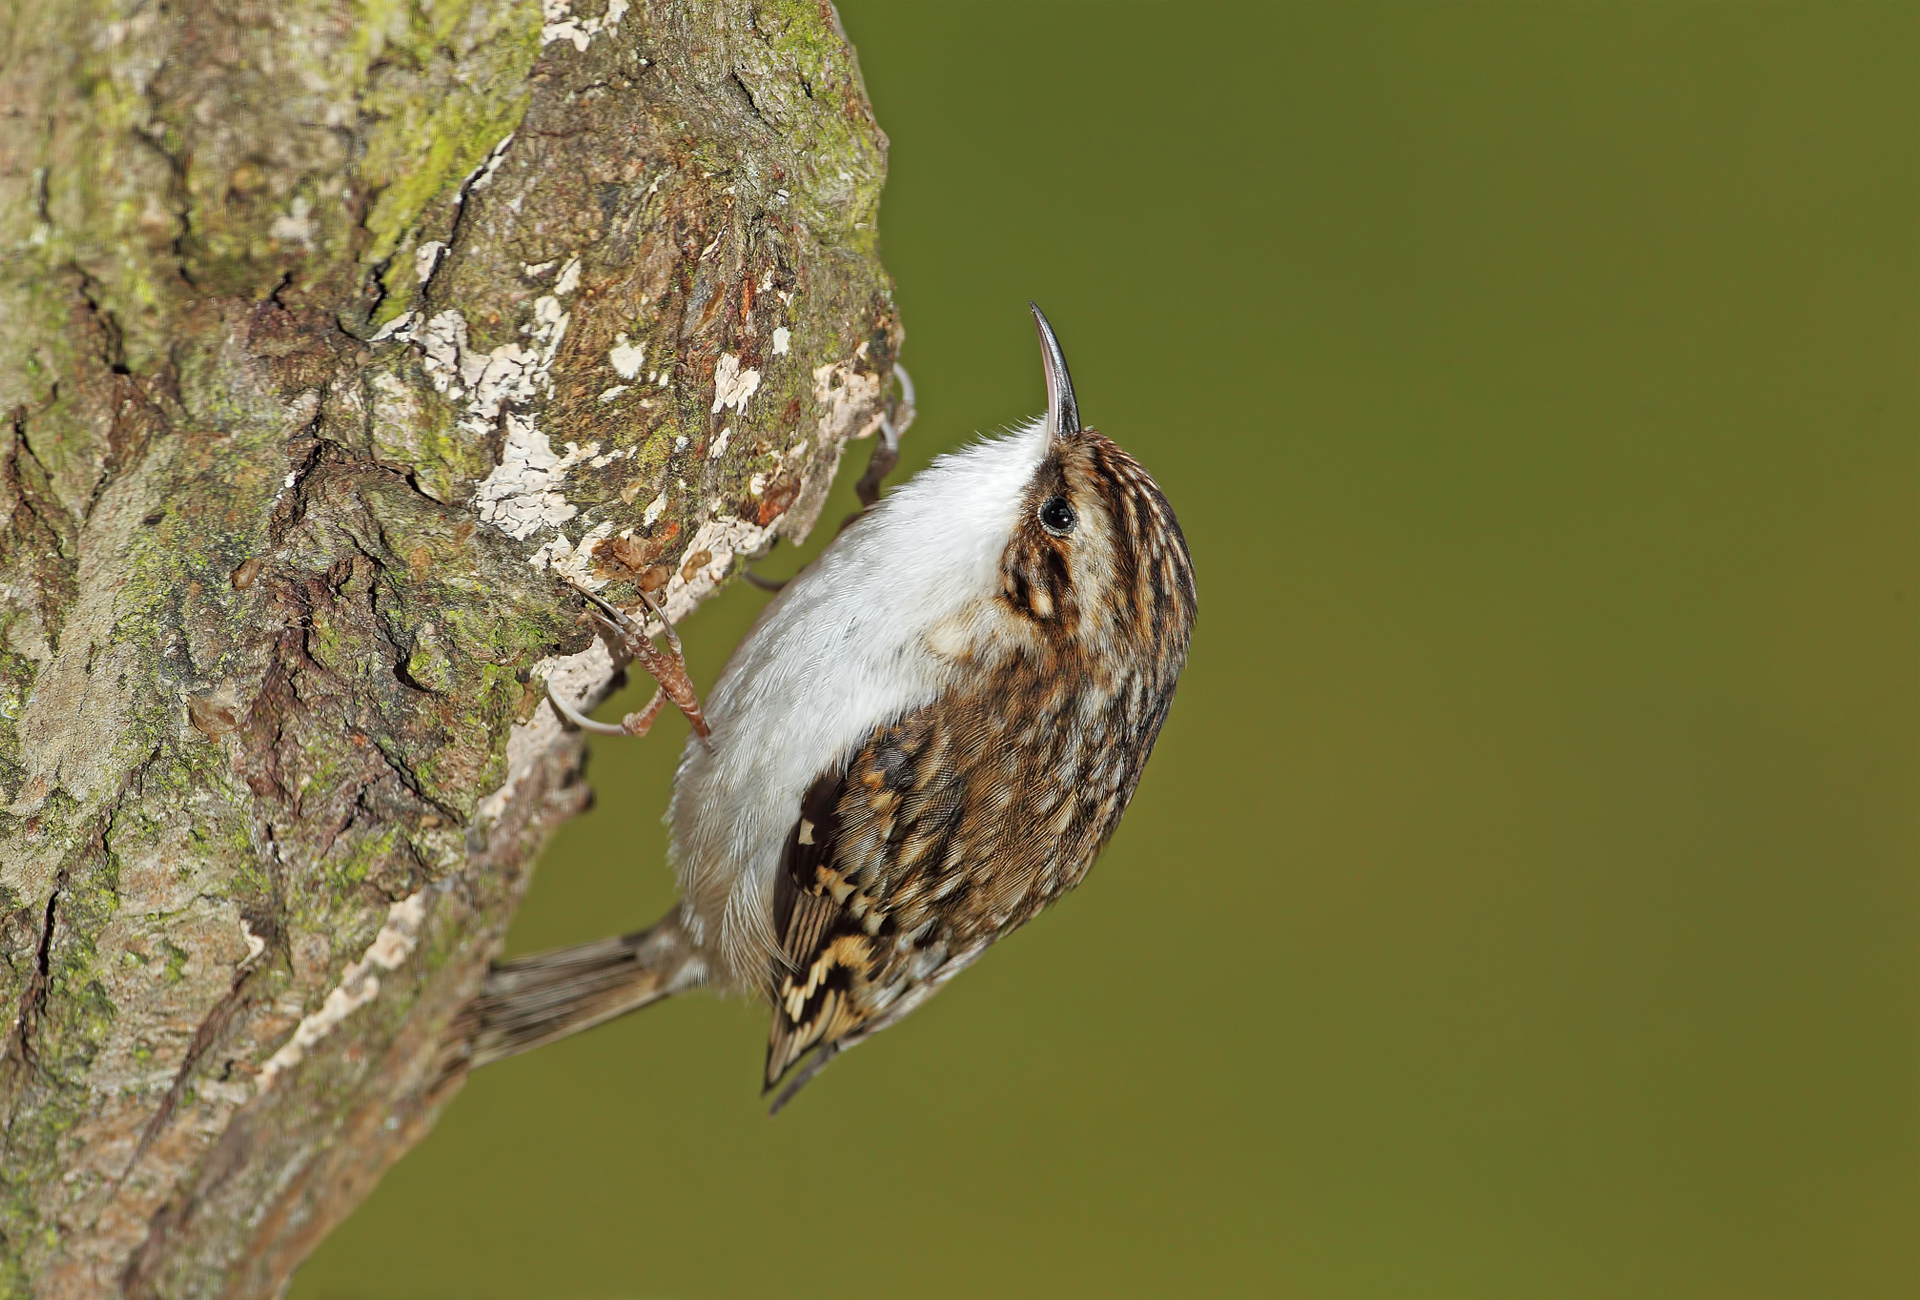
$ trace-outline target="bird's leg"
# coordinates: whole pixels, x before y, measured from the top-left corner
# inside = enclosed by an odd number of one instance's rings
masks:
[[[862,506],[862,511],[873,506],[878,500],[885,477],[897,466],[899,458],[897,430],[883,417],[880,434],[872,451],[865,471],[855,486],[856,495]]]
[[[657,647],[643,625],[609,602],[591,592],[585,594],[604,613],[622,648],[656,680],[663,695],[674,703],[687,718],[694,732],[705,739],[711,734],[685,664],[682,643],[664,611],[648,592],[640,590],[641,600],[660,622],[667,647],[664,651]],[[648,726],[659,708],[657,701],[641,712]]]
[[[625,718],[613,733],[637,736],[644,735],[658,714],[664,700],[670,700],[683,712],[696,734],[706,739],[711,733],[685,665],[682,644],[664,612],[647,591],[640,591],[641,599],[661,624],[667,646],[664,651],[656,645],[644,626],[594,592],[576,587],[596,608],[589,613],[606,638],[647,671],[659,685],[659,690],[646,708]],[[584,725],[584,720],[570,708],[562,709],[572,719]],[[588,729],[606,733],[607,724],[595,724]]]

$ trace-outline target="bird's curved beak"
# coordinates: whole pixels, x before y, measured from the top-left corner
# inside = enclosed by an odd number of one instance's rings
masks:
[[[1063,352],[1047,319],[1037,304],[1030,302],[1041,344],[1048,400],[1047,431],[1051,443],[1081,431],[1077,405]]]

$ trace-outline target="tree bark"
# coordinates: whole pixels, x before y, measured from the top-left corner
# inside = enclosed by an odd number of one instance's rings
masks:
[[[479,984],[549,830],[584,804],[579,745],[543,701],[546,683],[591,702],[615,674],[564,576],[632,608],[644,587],[677,619],[776,539],[807,533],[846,443],[880,424],[900,333],[874,232],[886,150],[831,6],[811,0],[341,0],[14,0],[0,62],[0,950],[11,1022],[0,1067],[0,1295],[267,1296],[432,1121],[458,1082],[433,1071],[440,1029]]]

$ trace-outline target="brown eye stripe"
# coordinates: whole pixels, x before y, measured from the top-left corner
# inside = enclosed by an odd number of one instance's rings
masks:
[[[1044,575],[1043,579],[1056,610],[1064,614],[1073,601],[1073,591],[1067,561],[1060,549],[1056,547],[1047,547],[1042,554],[1041,565]]]

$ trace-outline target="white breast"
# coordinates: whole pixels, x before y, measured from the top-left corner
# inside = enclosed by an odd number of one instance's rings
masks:
[[[833,543],[771,602],[703,701],[713,734],[710,747],[690,737],[676,780],[670,815],[673,857],[686,897],[683,918],[695,940],[723,962],[737,985],[757,986],[777,945],[771,926],[772,885],[804,791],[826,771],[844,765],[873,729],[933,700],[952,682],[958,661],[1002,628],[993,612],[1001,559],[1028,481],[1047,451],[1045,429],[1038,423],[942,457],[890,495]]]

